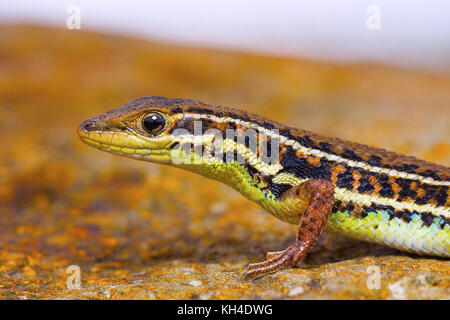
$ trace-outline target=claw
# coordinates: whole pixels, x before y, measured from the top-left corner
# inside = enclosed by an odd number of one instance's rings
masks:
[[[306,247],[301,242],[296,242],[295,244],[282,251],[270,252],[267,253],[267,257],[272,257],[262,262],[251,264],[248,266],[247,270],[244,274],[245,279],[249,279],[265,275],[279,270],[285,268],[291,267],[295,267],[297,263],[306,253]]]
[[[258,263],[250,264],[247,269],[247,271],[243,274],[246,280],[269,274],[291,265],[289,261],[289,255],[281,255],[281,256],[268,260]]]
[[[269,252],[266,253],[266,260],[269,260],[280,256],[285,252],[286,252],[287,249],[284,250]]]

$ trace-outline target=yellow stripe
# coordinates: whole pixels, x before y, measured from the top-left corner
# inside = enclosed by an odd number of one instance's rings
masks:
[[[398,201],[388,198],[384,198],[379,196],[367,195],[353,192],[343,188],[335,187],[335,198],[354,202],[369,207],[373,203],[380,205],[391,206],[401,211],[408,210],[411,212],[415,211],[419,213],[425,212],[429,212],[435,216],[440,215],[450,219],[450,211],[448,208],[440,207],[436,207],[429,204],[422,205],[418,205],[412,202]],[[292,174],[282,173],[274,177],[273,181],[277,180],[288,181],[294,181],[294,186],[298,185],[305,180],[301,179]]]
[[[419,213],[428,212],[436,216],[438,215],[442,216],[446,218],[450,218],[450,209],[443,207],[438,207],[428,204],[422,205],[418,205],[412,202],[401,201],[397,201],[393,199],[380,197],[381,196],[366,195],[352,192],[346,189],[335,187],[335,199],[343,199],[367,206],[369,206],[373,203],[380,205],[391,206],[396,209],[401,211],[405,210],[409,210],[411,212],[415,211]]]
[[[429,212],[435,215],[440,215],[450,219],[450,209],[443,207],[437,207],[430,204],[419,205],[412,202],[398,201],[390,198],[386,198],[379,196],[361,194],[357,192],[353,192],[343,188],[335,187],[335,197],[338,199],[343,199],[352,201],[359,204],[369,206],[373,203],[381,205],[391,206],[399,210],[408,210],[412,212],[415,211],[420,213],[425,212]],[[257,157],[257,155],[243,145],[229,139],[224,139],[223,146],[223,150],[224,152],[236,150],[248,160],[250,164],[256,168],[259,172],[274,176],[272,181],[275,183],[287,183],[287,180],[293,186],[298,185],[306,180],[297,177],[293,174],[285,173],[276,174],[283,168],[279,163],[275,165],[271,165],[263,162]],[[189,142],[195,136],[191,135],[178,136],[179,137],[185,137]]]
[[[332,161],[340,162],[344,162],[352,167],[359,167],[371,172],[384,173],[394,177],[416,180],[433,185],[446,186],[450,186],[450,181],[437,181],[431,178],[395,170],[373,166],[366,163],[347,159],[336,155],[327,153],[319,150],[303,146],[298,142],[279,134],[277,134],[268,129],[261,127],[254,123],[228,117],[218,117],[213,115],[209,115],[186,113],[184,117],[191,117],[197,119],[207,119],[219,122],[231,122],[256,129],[273,138],[279,139],[280,142],[290,146],[294,149],[306,154],[325,158]]]
[[[112,132],[98,132],[94,131],[87,134],[84,138],[90,142],[95,146],[104,150],[133,157],[140,160],[153,161],[159,160],[160,155],[157,151],[145,150],[147,154],[139,154],[140,147],[147,142],[143,139],[139,137],[124,133]],[[395,201],[395,200],[378,196],[366,195],[352,192],[346,189],[335,187],[335,197],[339,199],[344,199],[354,201],[354,202],[370,206],[371,202],[381,205],[388,205],[401,210],[406,210],[420,212],[429,212],[435,215],[440,215],[450,219],[450,209],[443,207],[436,207],[429,204],[419,205],[411,202],[401,201]],[[232,140],[224,139],[224,148],[229,148],[229,150],[233,150],[237,149],[249,162],[253,166],[260,172],[270,175],[276,175],[282,168],[281,164],[271,165],[263,162],[250,150],[243,145],[239,144]],[[113,150],[109,142],[113,143],[117,142],[120,146],[120,150]],[[300,179],[291,174],[290,179],[296,179],[300,181]],[[124,143],[128,143],[127,147],[122,147]],[[216,119],[229,119],[227,118],[220,118],[213,116]],[[112,138],[107,135],[114,133]],[[131,149],[136,151],[130,154]],[[287,174],[283,178],[288,179]],[[225,120],[230,121],[235,119]],[[195,116],[202,116],[195,114]]]

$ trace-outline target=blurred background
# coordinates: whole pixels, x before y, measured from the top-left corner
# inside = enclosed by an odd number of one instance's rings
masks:
[[[76,128],[84,120],[145,95],[191,98],[210,103],[237,107],[298,127],[324,134],[382,147],[446,165],[450,163],[450,3],[446,1],[222,1],[0,1],[0,298],[107,297],[105,289],[115,298],[288,298],[292,288],[303,287],[305,298],[390,298],[392,293],[386,287],[376,293],[367,291],[356,274],[372,262],[398,266],[389,276],[395,280],[416,261],[394,250],[337,237],[316,249],[305,261],[307,267],[278,274],[261,282],[244,285],[239,277],[247,263],[262,260],[265,251],[284,249],[294,238],[296,227],[280,222],[227,187],[181,170],[125,159],[95,150],[81,143],[76,135]],[[450,284],[446,262],[426,261],[413,269],[431,273],[437,283],[434,298],[446,293]],[[80,265],[85,280],[82,292],[67,292],[65,268],[72,264]],[[330,274],[338,274],[339,282],[319,282]],[[201,287],[184,284],[195,278],[204,283]],[[283,274],[293,280],[282,282]]]
[[[81,28],[180,44],[230,49],[281,56],[307,57],[317,60],[349,62],[372,62],[429,69],[436,71],[448,71],[450,64],[450,22],[448,18],[450,11],[450,4],[446,0],[378,1],[340,1],[324,0],[313,2],[283,0],[277,1],[237,0],[217,1],[194,0],[189,2],[180,0],[158,1],[138,1],[96,0],[58,1],[21,0],[12,2],[4,1],[0,15],[1,23],[36,23],[60,27],[65,27],[68,16],[67,11],[71,5],[78,6],[81,17]]]

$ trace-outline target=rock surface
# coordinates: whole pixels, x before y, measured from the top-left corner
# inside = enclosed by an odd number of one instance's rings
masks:
[[[169,46],[138,40],[84,32],[35,27],[1,27],[0,32],[0,111],[2,146],[0,163],[0,299],[11,299],[450,299],[450,266],[448,260],[413,256],[389,248],[326,234],[299,267],[250,281],[241,278],[246,264],[263,260],[265,252],[284,248],[294,240],[296,227],[279,221],[232,190],[220,184],[181,170],[117,157],[86,147],[76,137],[76,127],[85,119],[144,95],[193,98],[212,103],[239,107],[293,125],[325,134],[383,147],[447,165],[450,161],[449,77],[415,71],[368,65],[338,65],[300,60]],[[78,271],[81,277],[80,288],[73,280]]]

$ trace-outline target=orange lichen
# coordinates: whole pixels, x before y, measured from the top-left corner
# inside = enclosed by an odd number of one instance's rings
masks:
[[[262,260],[264,252],[284,248],[294,240],[296,227],[279,221],[229,188],[218,183],[181,170],[117,157],[88,148],[79,141],[75,130],[83,120],[143,95],[157,95],[199,99],[209,103],[236,106],[301,128],[400,151],[411,150],[416,156],[449,165],[450,159],[448,148],[449,132],[440,131],[448,125],[449,78],[442,76],[378,66],[342,65],[184,47],[174,47],[146,41],[78,31],[38,27],[2,26],[0,30],[0,109],[2,148],[0,161],[0,299],[34,299],[62,297],[85,299],[241,299],[245,298],[266,299],[328,298],[333,299],[392,299],[388,285],[402,279],[416,298],[448,298],[450,269],[447,261],[405,255],[395,250],[335,236],[326,246],[317,245],[298,269],[288,270],[250,282],[245,282],[241,275],[248,263]],[[382,287],[379,291],[366,288],[367,266],[382,266]],[[81,273],[81,290],[66,288],[69,265],[79,265]],[[300,286],[305,290],[301,295],[289,296],[291,290]],[[310,162],[318,166],[320,158],[310,158]]]

